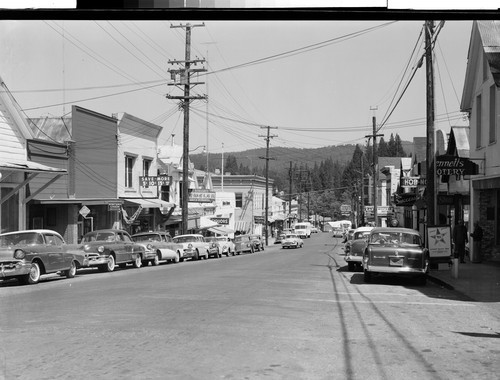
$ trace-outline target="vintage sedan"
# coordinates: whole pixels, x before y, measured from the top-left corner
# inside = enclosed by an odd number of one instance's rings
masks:
[[[253,245],[254,251],[263,251],[265,247],[265,245],[262,236],[258,234],[250,234],[249,237],[250,235],[251,244]]]
[[[227,236],[218,236],[214,238],[218,241],[221,248],[221,253],[226,255],[228,257],[232,255],[233,257],[235,254],[235,246],[233,241]]]
[[[355,230],[349,245],[345,247],[345,261],[347,262],[349,271],[354,271],[357,267],[361,268],[363,256],[369,234],[373,227],[369,226],[365,227],[360,227]]]
[[[286,234],[282,232],[277,234],[275,240],[274,239],[274,244],[281,244],[281,243],[284,238]]]
[[[203,235],[199,234],[186,234],[182,235],[178,235],[173,238],[174,243],[182,244],[183,248],[183,259],[189,258],[192,260],[198,260],[202,257],[208,260],[209,254],[210,244],[206,241]]]
[[[132,239],[139,244],[144,244],[146,249],[145,254],[146,259],[142,262],[143,266],[147,266],[150,261],[153,266],[159,265],[160,261],[178,263],[183,260],[183,246],[180,244],[174,243],[173,239],[167,232],[161,231],[157,231],[153,232],[145,232],[132,235]]]
[[[287,233],[281,244],[283,249],[286,248],[302,248],[303,246],[303,240],[297,234],[293,233]]]
[[[211,256],[217,258],[223,257],[222,256],[222,249],[219,242],[216,237],[205,237],[205,239],[209,244],[209,257]]]
[[[407,228],[378,227],[373,229],[370,233],[367,246],[363,256],[363,262],[364,278],[365,282],[370,282],[374,274],[389,274],[416,277],[423,286],[426,283],[430,260],[429,257],[428,249],[424,247],[423,241],[418,231]]]
[[[102,271],[110,272],[114,270],[116,263],[123,269],[128,264],[132,264],[134,268],[140,268],[143,260],[149,259],[146,255],[145,246],[134,242],[131,237],[126,231],[117,229],[103,229],[90,232],[84,235],[80,244],[79,249],[83,251],[88,261],[88,266],[98,268]]]
[[[250,238],[250,234],[241,234],[243,235],[239,235],[235,236],[234,241],[235,247],[235,251],[238,255],[244,252],[248,252],[253,253],[255,249]]]
[[[68,247],[60,234],[51,230],[39,229],[37,230],[29,230],[5,233],[0,235],[0,280],[5,280],[15,278],[19,280],[22,284],[35,284],[39,282],[41,276],[46,274],[58,272],[62,275],[71,278],[75,276],[77,269],[86,265],[85,256],[81,253],[68,251]]]

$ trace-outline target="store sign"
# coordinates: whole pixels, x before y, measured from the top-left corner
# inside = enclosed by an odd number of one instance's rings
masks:
[[[219,217],[211,217],[210,220],[217,223],[221,225],[229,225],[229,218]]]
[[[108,205],[108,211],[120,211],[122,203],[120,202],[109,202]]]
[[[401,177],[400,180],[400,186],[406,188],[415,188],[421,186],[426,186],[427,182],[427,178],[415,177]]]
[[[161,175],[159,176],[140,176],[139,178],[141,187],[145,187],[164,186],[171,185],[171,177],[166,175]]]
[[[465,175],[473,175],[478,174],[478,165],[468,159],[454,156],[446,155],[436,156],[436,175],[445,176],[456,175],[457,177],[461,177]]]
[[[340,206],[340,209],[341,213],[350,213],[351,211],[351,205],[347,204],[344,204]]]
[[[265,222],[265,220],[264,216],[254,216],[254,223],[257,224],[264,224]]]
[[[193,189],[189,194],[189,202],[208,203],[216,202],[215,201],[215,192],[210,190],[197,189]]]

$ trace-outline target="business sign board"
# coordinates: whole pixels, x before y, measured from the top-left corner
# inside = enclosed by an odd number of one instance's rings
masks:
[[[257,224],[264,224],[265,222],[265,220],[264,216],[254,216],[254,223]]]
[[[122,203],[120,202],[109,202],[108,205],[108,211],[120,211]]]
[[[392,213],[394,211],[393,210],[392,206],[377,206],[377,215],[380,216],[386,216]],[[374,206],[365,206],[365,214],[367,214],[367,216],[373,216]]]
[[[427,239],[430,259],[443,258],[448,258],[452,255],[451,242],[451,230],[450,226],[438,226],[434,227],[427,227]]]
[[[161,176],[140,176],[139,179],[141,188],[142,187],[146,187],[162,186],[166,186],[171,184],[171,176],[163,175],[159,175]]]
[[[427,182],[427,178],[413,177],[401,177],[400,180],[400,186],[406,188],[414,188],[422,186],[426,186]]]
[[[454,175],[460,178],[466,175],[473,175],[478,174],[478,165],[466,158],[459,157],[448,155],[442,155],[436,157],[436,175],[443,176],[447,176]]]
[[[193,189],[189,194],[189,202],[208,203],[216,202],[215,201],[215,192],[210,190],[198,189]]]
[[[229,218],[219,217],[211,217],[210,220],[217,223],[221,225],[229,225]]]
[[[341,213],[351,213],[351,205],[347,204],[344,204],[340,206],[340,209]]]

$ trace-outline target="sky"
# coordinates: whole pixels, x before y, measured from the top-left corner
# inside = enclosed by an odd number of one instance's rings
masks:
[[[208,70],[192,77],[190,81],[203,83],[192,87],[191,95],[208,95],[208,101],[196,100],[191,103],[189,134],[190,148],[201,154],[201,145],[208,146],[209,153],[233,152],[266,147],[266,127],[271,126],[270,146],[308,148],[347,144],[366,144],[366,136],[372,133],[372,117],[376,118],[377,128],[387,142],[392,132],[407,141],[426,135],[426,83],[425,62],[418,68],[418,63],[424,53],[424,21],[397,20],[335,21],[306,20],[300,21],[237,20],[233,21],[79,20],[0,20],[0,76],[28,117],[58,117],[68,114],[73,104],[106,115],[124,112],[163,127],[159,144],[182,143],[184,119],[177,100],[165,96],[183,96],[183,88],[173,86],[169,70],[180,68],[171,62],[185,60],[186,29],[172,26],[191,24],[191,58],[207,60],[194,67]],[[469,124],[460,109],[472,21],[448,21],[440,28],[438,32],[434,52],[436,127],[449,134],[450,127]]]

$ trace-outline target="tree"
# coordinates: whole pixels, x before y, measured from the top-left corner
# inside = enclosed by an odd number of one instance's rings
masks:
[[[387,157],[389,156],[389,152],[388,145],[385,141],[383,137],[381,137],[377,147],[377,153],[379,157]]]
[[[225,158],[224,171],[226,173],[238,173],[238,166],[237,162],[236,157],[232,155],[228,155],[226,159]]]

